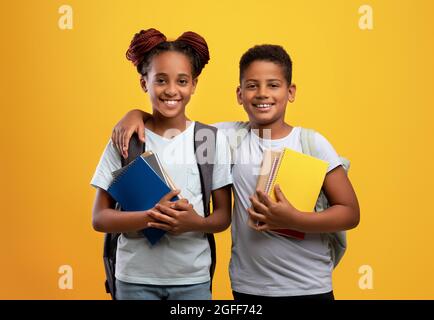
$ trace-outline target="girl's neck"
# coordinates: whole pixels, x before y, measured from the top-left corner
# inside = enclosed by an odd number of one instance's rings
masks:
[[[153,116],[145,123],[145,127],[157,134],[161,136],[165,136],[168,132],[171,137],[176,136],[176,132],[180,133],[186,130],[189,125],[190,121],[185,114],[181,114],[175,117],[171,118],[164,117],[164,116],[157,112],[153,112]]]
[[[272,140],[283,138],[287,136],[292,130],[292,126],[284,122],[283,118],[282,120],[274,122],[273,123],[264,125],[252,122],[250,122],[251,127],[252,129],[256,129],[256,131],[260,138],[269,139],[274,139]]]

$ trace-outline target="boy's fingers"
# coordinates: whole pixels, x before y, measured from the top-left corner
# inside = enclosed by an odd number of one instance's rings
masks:
[[[261,225],[257,225],[256,228],[257,231],[265,231],[270,230],[270,227],[266,224],[259,224]]]
[[[259,201],[263,203],[265,206],[270,207],[272,205],[272,201],[271,199],[267,194],[260,190],[256,190],[256,193],[257,191]]]
[[[268,208],[254,197],[250,197],[251,202],[253,207],[255,210],[256,211],[262,213],[266,213],[268,210]]]
[[[279,202],[286,201],[286,199],[279,185],[277,184],[276,183],[274,190],[275,196],[277,201]]]
[[[264,222],[265,222],[265,218],[264,215],[260,214],[256,212],[251,208],[248,208],[247,210],[249,214],[251,219],[255,221]]]

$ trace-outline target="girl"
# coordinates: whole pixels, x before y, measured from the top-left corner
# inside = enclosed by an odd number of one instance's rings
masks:
[[[108,143],[101,158],[91,183],[97,189],[93,211],[93,226],[96,231],[108,233],[123,233],[118,240],[116,267],[116,299],[211,299],[210,286],[210,275],[211,255],[209,243],[204,234],[222,231],[229,227],[231,216],[231,204],[230,186],[232,182],[228,158],[229,150],[224,136],[217,132],[212,180],[213,214],[205,218],[200,179],[194,149],[194,130],[195,122],[189,120],[184,111],[196,88],[198,77],[209,58],[207,43],[201,36],[192,32],[186,32],[174,41],[168,41],[162,33],[154,29],[140,31],[135,35],[126,54],[128,60],[133,63],[140,75],[140,85],[149,96],[154,115],[145,123],[146,141],[146,149],[151,150],[158,155],[165,170],[180,190],[169,192],[153,209],[140,212],[121,212],[114,210],[114,201],[106,191],[112,180],[111,173],[121,167],[121,157],[112,142]],[[149,245],[146,239],[129,237],[128,233],[144,229],[150,227],[158,227],[169,232],[154,246]],[[180,193],[183,199],[172,203],[168,200]],[[158,220],[164,212],[165,221]]]
[[[232,135],[247,129],[243,139],[235,148],[234,166],[232,171],[234,183],[234,218],[231,229],[232,233],[232,252],[230,266],[230,275],[234,298],[238,300],[263,301],[268,299],[281,300],[306,299],[334,299],[332,288],[332,271],[334,266],[329,239],[321,234],[346,230],[356,227],[359,222],[359,206],[355,193],[338,156],[331,144],[320,133],[315,133],[314,140],[319,158],[328,162],[328,172],[323,184],[323,190],[331,206],[319,214],[309,214],[299,211],[291,205],[277,185],[274,191],[278,202],[273,202],[267,194],[255,189],[264,149],[275,149],[290,148],[298,152],[302,152],[301,135],[302,128],[292,126],[285,122],[285,114],[288,101],[294,103],[296,88],[292,81],[292,62],[288,54],[280,45],[259,45],[249,49],[240,59],[240,84],[237,89],[237,100],[244,108],[249,118],[249,122],[228,122],[215,125],[228,135],[229,141],[237,141]],[[150,117],[142,112],[132,111],[114,129],[112,139],[117,142],[117,147],[126,155],[129,137],[143,125],[143,119]],[[291,229],[306,233],[305,239],[300,241],[280,236],[267,231],[273,229]],[[250,221],[260,221],[260,225]]]

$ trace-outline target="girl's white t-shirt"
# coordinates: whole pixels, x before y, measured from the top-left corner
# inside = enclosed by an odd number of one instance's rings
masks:
[[[208,241],[204,233],[198,232],[189,232],[175,236],[168,233],[156,244],[151,246],[147,239],[143,238],[133,239],[120,235],[118,242],[116,269],[115,277],[123,282],[157,285],[180,285],[202,283],[210,280],[209,268],[211,263],[211,255]],[[151,150],[157,154],[164,168],[172,179],[177,188],[181,190],[181,196],[189,200],[198,214],[204,215],[199,173],[194,150],[194,121],[185,131],[171,139],[164,138],[147,129],[145,133],[146,139],[146,150]],[[216,150],[213,174],[212,191],[232,183],[232,178],[230,170],[230,153],[229,146],[224,135],[218,132],[216,139]],[[91,185],[107,190],[112,180],[111,173],[121,167],[121,157],[111,141],[107,144],[91,182]]]

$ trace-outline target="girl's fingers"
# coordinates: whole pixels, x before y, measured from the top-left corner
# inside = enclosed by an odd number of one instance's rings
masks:
[[[172,229],[169,225],[156,222],[152,222],[148,223],[148,226],[153,228],[157,228],[162,230],[169,231]]]
[[[161,212],[157,212],[153,210],[149,212],[149,216],[154,219],[160,221],[158,222],[163,222],[170,225],[174,223],[175,221],[173,218],[165,214],[159,213]]]

